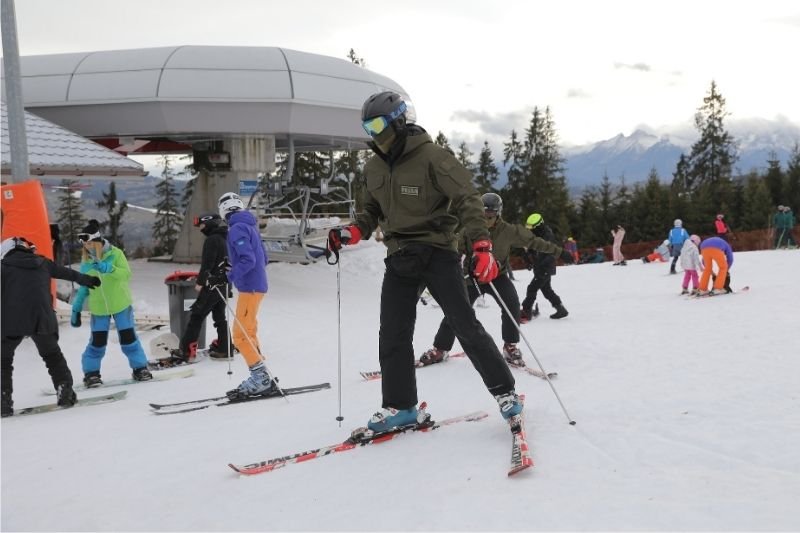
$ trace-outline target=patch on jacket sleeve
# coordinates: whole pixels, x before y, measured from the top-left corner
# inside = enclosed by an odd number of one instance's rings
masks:
[[[401,185],[400,189],[400,193],[403,195],[415,196],[419,196],[420,192],[420,186],[411,186]]]
[[[246,239],[245,238],[241,238],[234,242],[237,246],[241,246],[245,244],[246,243]]]

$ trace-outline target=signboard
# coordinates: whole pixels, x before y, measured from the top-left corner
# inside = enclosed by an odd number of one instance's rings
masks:
[[[258,180],[239,180],[239,196],[251,196],[257,192],[258,184]]]

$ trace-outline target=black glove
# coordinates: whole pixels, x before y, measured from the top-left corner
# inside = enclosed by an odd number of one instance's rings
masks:
[[[81,326],[81,313],[78,311],[73,311],[71,315],[71,319],[70,322],[72,327],[76,327],[76,328]]]
[[[562,261],[566,264],[574,264],[574,257],[567,251],[565,250],[561,252],[560,257]]]
[[[85,282],[82,284],[92,289],[98,287],[101,285],[101,280],[99,277],[93,276],[86,276]]]
[[[226,274],[223,272],[209,275],[206,281],[206,285],[208,288],[213,290],[214,288],[223,286],[228,283],[228,279]]]

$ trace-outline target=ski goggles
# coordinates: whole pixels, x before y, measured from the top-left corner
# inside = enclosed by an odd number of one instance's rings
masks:
[[[405,102],[402,102],[398,108],[388,115],[379,116],[363,121],[362,126],[366,133],[373,137],[375,137],[383,132],[388,127],[391,122],[406,112],[407,106]]]
[[[82,244],[93,240],[101,237],[101,234],[98,232],[93,234],[87,233],[79,233],[77,236],[78,241]]]
[[[221,216],[214,214],[206,214],[208,215],[196,216],[193,219],[193,225],[198,228],[201,224],[205,224],[209,222],[214,220],[221,221]]]

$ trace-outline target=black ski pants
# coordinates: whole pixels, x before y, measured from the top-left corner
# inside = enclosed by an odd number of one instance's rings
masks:
[[[219,344],[223,349],[227,346],[228,338],[228,326],[226,318],[226,306],[225,301],[220,294],[224,294],[225,288],[219,287],[221,293],[207,287],[203,287],[194,303],[190,306],[190,317],[182,336],[179,347],[184,354],[189,354],[191,345],[197,343],[200,332],[208,314],[211,313]]]
[[[502,299],[502,304],[497,297],[489,284],[477,284],[471,280],[467,280],[467,291],[470,304],[474,306],[474,303],[481,294],[489,294],[494,298],[500,308],[502,331],[502,336],[505,343],[519,343],[519,331],[517,327],[520,317],[520,304],[516,290],[512,282],[506,274],[500,274],[492,283]],[[451,351],[455,340],[455,334],[447,319],[443,318],[435,337],[433,346],[441,350]],[[503,302],[509,310],[514,318],[510,318],[503,308]]]
[[[510,371],[494,341],[477,319],[468,299],[459,257],[456,252],[421,244],[411,244],[385,259],[386,269],[381,292],[379,346],[379,356],[382,375],[383,408],[408,409],[418,404],[416,384],[413,339],[418,298],[422,288],[426,286],[440,306],[466,353],[492,395],[504,394],[513,390],[515,383]]]
[[[58,343],[58,333],[51,334],[36,334],[30,336],[46,366],[55,389],[62,384],[73,385],[73,378],[63,354]],[[13,362],[16,349],[25,337],[19,336],[3,336],[1,341],[0,354],[2,377],[2,393],[11,395],[13,389]]]
[[[555,308],[561,305],[562,301],[552,288],[551,283],[552,274],[537,272],[534,269],[534,278],[527,287],[526,296],[522,303],[522,307],[526,312],[530,313],[532,309],[538,293],[540,290],[544,296],[551,304]]]

